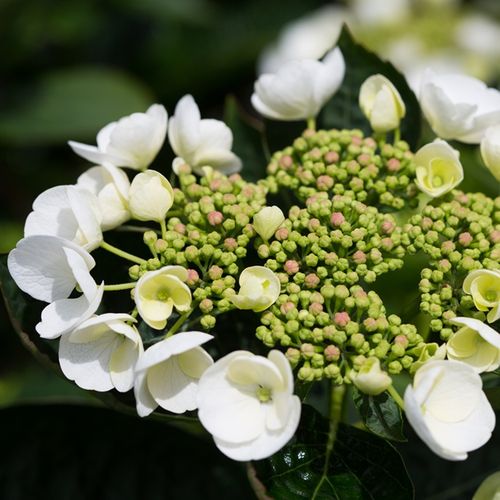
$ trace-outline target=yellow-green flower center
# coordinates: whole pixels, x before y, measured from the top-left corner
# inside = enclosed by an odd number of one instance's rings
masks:
[[[166,288],[162,288],[157,291],[156,296],[157,300],[161,301],[165,301],[169,299],[171,295],[169,292],[170,291]]]
[[[259,401],[264,403],[270,401],[272,398],[272,392],[269,388],[260,386],[258,387],[256,394]]]
[[[494,302],[498,300],[498,292],[490,289],[486,291],[485,296],[486,300],[490,302]]]
[[[441,176],[437,175],[434,175],[432,181],[433,187],[441,187],[443,184],[443,180]]]

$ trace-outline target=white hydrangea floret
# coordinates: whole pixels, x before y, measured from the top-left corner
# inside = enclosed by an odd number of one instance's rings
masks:
[[[33,203],[33,210],[28,216],[25,223],[24,232],[25,237],[36,235],[54,235],[72,241],[90,252],[99,246],[103,238],[101,227],[102,216],[97,198],[87,190],[77,186],[65,185],[56,186],[45,191],[38,196]]]
[[[200,111],[196,103],[191,95],[185,95],[177,104],[174,115],[170,120],[168,131],[169,141],[174,152],[178,156],[174,159],[173,166],[174,172],[179,173],[179,167],[186,163],[199,175],[203,175],[203,167],[208,166],[226,175],[239,171],[242,167],[241,160],[231,151],[233,142],[233,135],[231,130],[224,122],[213,119],[201,119]]]
[[[101,129],[97,135],[97,147],[88,145],[73,141],[68,142],[73,151],[82,157],[96,164],[109,164],[119,167],[127,167],[138,170],[145,170],[152,162],[163,145],[167,130],[167,123],[168,119],[166,110],[162,105],[154,104],[144,113],[134,113],[108,125]]]
[[[178,414],[197,409],[197,396],[199,379],[202,375],[213,363],[211,356],[200,346],[213,338],[213,336],[203,332],[193,331],[179,333],[163,340],[148,348],[140,358],[136,367],[136,378],[134,388],[138,415],[142,417],[147,416],[159,406],[166,410]]]
[[[239,279],[240,289],[237,295],[231,295],[230,299],[237,308],[259,312],[264,310],[271,306],[278,298],[281,289],[281,285],[279,279],[275,273],[269,269],[263,266],[251,266],[242,271]]]
[[[257,214],[254,215],[253,222],[253,226],[258,235],[264,240],[267,241],[271,238],[284,221],[285,217],[281,209],[277,206],[266,206],[260,210]]]
[[[138,281],[134,293],[134,298],[140,316],[152,328],[160,330],[165,328],[168,319],[171,315],[174,308],[180,312],[185,312],[189,310],[192,298],[190,288],[184,283],[188,278],[188,272],[183,266],[166,266],[158,270],[146,272]]]
[[[436,74],[431,69],[427,69],[422,78],[420,86],[419,101],[426,118],[435,133],[441,138],[451,140],[456,140],[466,143],[479,144],[487,128],[498,123],[500,119],[500,91],[487,87],[482,81],[466,75],[458,74]]]
[[[326,55],[322,61],[311,59],[292,60],[286,63],[275,72],[261,75],[255,83],[254,92],[251,98],[253,107],[262,115],[270,119],[287,121],[306,120],[316,117],[321,109],[341,86],[345,72],[345,61],[339,48],[335,48]]]
[[[447,342],[447,358],[465,363],[473,367],[478,373],[494,371],[500,366],[500,334],[495,330],[486,324],[474,318],[462,317],[455,317],[450,320],[461,327]]]
[[[174,200],[174,194],[173,189],[169,181],[161,173],[151,170],[147,170],[136,175],[131,184],[129,194],[129,202],[130,212],[133,218],[143,221],[150,221],[163,222],[168,211],[172,207]]]
[[[472,295],[474,304],[478,310],[484,312],[489,311],[487,315],[487,322],[492,323],[500,319],[500,270],[479,269],[470,272],[466,277],[463,283],[463,291],[468,294]]]
[[[417,370],[412,384],[407,387],[404,397],[405,413],[410,423],[418,435],[434,453],[445,459],[457,461],[466,459],[468,453],[484,445],[490,438],[495,425],[495,414],[483,391],[481,378],[471,366],[455,361],[441,361],[431,360]]]
[[[414,157],[414,161],[416,166],[416,178],[415,182],[418,188],[429,197],[434,198],[442,196],[456,187],[463,179],[464,175],[463,168],[460,162],[458,151],[453,148],[445,141],[438,139],[430,143],[425,145],[418,150]]]
[[[130,182],[127,176],[123,170],[110,164],[102,166],[96,166],[92,167],[78,177],[77,186],[84,188],[96,196],[102,216],[101,227],[104,231],[116,228],[131,218],[128,205]]]
[[[280,351],[272,350],[267,358],[255,355],[247,351],[235,351],[220,359],[204,373],[199,382],[198,403],[198,414],[201,423],[212,435],[217,446],[224,454],[235,460],[243,461],[264,459],[272,455],[284,446],[295,433],[300,419],[301,407],[300,399],[293,394],[293,375],[289,362]]]
[[[119,314],[109,313],[93,317],[80,324],[75,330],[61,337],[59,347],[59,362],[64,375],[82,388],[101,392],[108,391],[114,388],[120,392],[130,391],[134,384],[134,371],[136,363],[143,350],[141,338],[136,328],[128,323],[135,322],[134,318],[127,314]]]

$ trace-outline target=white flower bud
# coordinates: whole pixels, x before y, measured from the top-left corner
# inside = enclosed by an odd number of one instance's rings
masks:
[[[271,306],[277,299],[280,293],[281,287],[280,281],[275,273],[266,267],[260,266],[252,266],[243,270],[239,279],[240,289],[237,295],[230,296],[230,299],[237,308],[259,312],[264,310]]]
[[[131,214],[133,218],[144,221],[155,221],[159,222],[164,220],[167,213],[173,204],[174,198],[173,189],[168,180],[161,174],[153,170],[149,170],[136,175],[131,184],[129,195],[129,205]]]
[[[355,386],[362,392],[369,395],[378,395],[385,391],[392,383],[392,379],[386,372],[381,369],[379,359],[373,357],[366,360],[352,380]]]
[[[268,241],[284,221],[285,217],[282,211],[279,207],[275,206],[268,207],[266,206],[259,211],[254,217],[253,226],[255,230],[263,240]]]
[[[406,111],[405,105],[398,91],[389,79],[379,73],[368,78],[361,86],[359,96],[359,104],[363,112],[369,121],[372,128],[375,132],[387,132],[395,129],[399,127],[400,121],[405,115]]]

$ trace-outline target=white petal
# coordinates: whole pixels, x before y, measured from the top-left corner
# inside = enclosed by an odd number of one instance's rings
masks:
[[[236,351],[222,358],[204,372],[200,380],[198,390],[198,415],[201,423],[215,438],[234,443],[243,443],[258,437],[265,430],[265,413],[262,409],[260,403],[255,394],[257,387],[242,386],[231,382],[226,375],[228,366],[234,359],[246,357],[253,358],[252,354],[246,351]]]
[[[185,374],[181,369],[175,356],[156,365],[149,369],[147,373],[147,382],[149,390],[158,405],[168,411],[179,414],[187,411],[196,409],[197,380]]]
[[[73,299],[61,299],[51,303],[43,309],[41,316],[41,321],[36,326],[36,330],[42,338],[52,339],[69,332],[81,323],[93,315],[99,306],[102,299],[103,289],[102,285],[97,289],[96,294],[90,302],[84,295]]]
[[[121,157],[108,154],[101,151],[96,147],[73,141],[68,141],[68,144],[76,154],[89,161],[95,164],[101,164],[108,163],[112,164],[116,166],[125,166],[126,161]]]
[[[203,332],[195,331],[182,332],[172,336],[157,343],[147,349],[139,361],[136,368],[137,371],[143,371],[168,359],[172,356],[182,353],[201,345],[211,340],[213,336]]]
[[[109,365],[112,353],[117,344],[118,340],[112,333],[103,334],[97,341],[86,343],[72,343],[69,336],[65,335],[61,337],[59,347],[59,362],[62,370],[66,377],[75,381],[76,384],[84,389],[102,392],[113,389],[113,385],[109,371]]]
[[[147,386],[146,373],[144,372],[135,373],[134,392],[136,402],[136,406],[137,412],[140,417],[145,417],[152,413],[158,406],[156,402],[153,398]]]
[[[114,350],[110,358],[109,369],[111,379],[114,387],[120,392],[128,392],[134,385],[134,369],[141,351],[137,344],[125,338]]]
[[[284,447],[293,436],[299,424],[301,411],[301,404],[300,400],[297,396],[293,396],[291,400],[290,410],[287,423],[284,428],[274,431],[267,429],[258,437],[254,440],[248,441],[244,443],[237,443],[224,441],[214,436],[215,444],[225,455],[234,460],[240,461],[259,460],[269,457]]]
[[[269,360],[260,356],[253,357],[244,357],[236,358],[227,366],[227,376],[232,383],[239,385],[259,385],[274,390],[282,391],[285,387],[281,374],[277,367]]]
[[[82,257],[89,270],[95,266],[95,261],[89,253],[73,243],[58,237],[37,235],[28,237],[19,241],[15,249],[10,252],[8,259],[8,265],[9,271],[19,288],[36,299],[48,302],[68,297],[76,285],[76,280],[70,266],[68,265],[64,249],[70,248]]]
[[[463,317],[455,317],[450,321],[456,324],[466,326],[475,331],[487,342],[496,348],[500,349],[500,334],[495,330],[479,320],[473,318]]]
[[[202,375],[213,363],[212,357],[201,347],[195,347],[176,356],[179,366],[184,373],[188,376],[195,379],[199,379]]]
[[[200,124],[201,118],[199,109],[191,95],[185,95],[177,104],[174,115],[170,120],[168,132],[170,144],[176,155],[183,158],[190,164],[201,139],[200,130]]]

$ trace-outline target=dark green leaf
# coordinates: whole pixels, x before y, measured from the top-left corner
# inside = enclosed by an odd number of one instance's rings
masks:
[[[338,44],[343,54],[346,64],[346,73],[341,88],[325,106],[319,120],[320,127],[327,128],[352,129],[357,128],[363,130],[366,134],[371,134],[370,126],[359,107],[358,101],[359,89],[364,80],[370,76],[379,73],[387,77],[397,88],[406,106],[406,115],[401,124],[401,137],[408,142],[413,149],[418,145],[421,132],[421,112],[416,96],[409,87],[404,76],[390,63],[383,60],[377,55],[356,42],[353,38],[348,28],[344,25]]]
[[[267,494],[277,500],[313,499],[320,500],[332,499],[351,500],[369,499],[378,500],[408,500],[413,498],[413,488],[400,455],[390,443],[372,434],[343,424],[339,425],[336,442],[325,471],[326,446],[329,422],[310,406],[304,404],[301,421],[295,440],[267,460],[260,461],[255,463],[258,478],[267,489]]]
[[[88,67],[78,68],[59,70],[46,74],[29,92],[30,97],[21,104],[0,114],[0,139],[25,145],[55,143],[62,143],[71,139],[76,140],[93,139],[99,129],[108,123],[132,112],[143,112],[152,102],[152,96],[143,85],[126,74],[111,69]]]
[[[263,146],[262,131],[258,129],[260,124],[247,115],[241,110],[233,96],[229,96],[226,100],[225,106],[224,117],[225,122],[231,129],[233,133],[233,146],[232,150],[240,157],[243,163],[243,169],[241,173],[246,180],[254,182],[265,177],[266,173],[267,160]]]
[[[354,387],[353,390],[353,400],[367,429],[380,437],[397,441],[406,441],[405,437],[403,433],[403,423],[401,410],[392,397],[386,392],[376,396],[372,396],[364,394]]]

